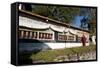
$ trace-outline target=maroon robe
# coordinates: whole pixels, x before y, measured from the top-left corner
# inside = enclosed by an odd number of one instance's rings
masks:
[[[83,35],[81,39],[81,41],[84,47],[85,45],[86,47],[86,37]]]

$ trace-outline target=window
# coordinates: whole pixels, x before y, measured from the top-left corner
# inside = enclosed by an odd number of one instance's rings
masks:
[[[30,30],[29,35],[29,39],[32,39],[32,32]]]
[[[81,42],[81,37],[77,35],[76,36],[76,40],[77,42]]]
[[[23,37],[26,39],[28,39],[29,32],[28,31],[24,31]]]
[[[37,32],[32,32],[32,39],[36,39],[37,37]]]
[[[63,41],[74,41],[75,38],[74,35],[58,35],[58,40]]]
[[[70,41],[74,41],[74,36],[68,36],[68,39],[66,40]]]
[[[52,34],[50,33],[39,33],[39,39],[52,39]]]
[[[58,38],[58,40],[63,41],[67,40],[67,36],[65,35],[59,35]]]
[[[49,34],[48,37],[50,39],[52,39],[52,34]]]
[[[28,31],[27,39],[28,38],[29,40],[30,36],[30,31]]]
[[[19,38],[23,38],[24,35],[24,31],[22,30],[17,31],[19,32]]]
[[[26,31],[23,31],[23,37],[21,38],[25,38],[25,35]]]
[[[77,40],[79,42],[81,42],[81,37],[78,37]]]
[[[33,39],[37,38],[37,32],[26,31],[20,30],[19,30],[19,38],[29,39]]]
[[[38,32],[27,31],[19,30],[19,38],[24,39],[52,39],[53,34],[49,33],[44,33],[40,32],[38,35]]]

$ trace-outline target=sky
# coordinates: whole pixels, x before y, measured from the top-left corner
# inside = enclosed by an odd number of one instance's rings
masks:
[[[80,27],[81,25],[81,20],[82,20],[84,16],[76,16],[73,21],[72,26],[74,26],[80,28],[82,27]]]
[[[80,20],[84,17],[82,16],[76,16],[74,20],[73,21],[72,25],[76,27],[79,27],[79,29],[81,24]]]

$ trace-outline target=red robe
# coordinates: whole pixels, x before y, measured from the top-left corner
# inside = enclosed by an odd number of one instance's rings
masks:
[[[84,47],[85,45],[86,47],[86,37],[84,35],[81,39],[81,41]]]

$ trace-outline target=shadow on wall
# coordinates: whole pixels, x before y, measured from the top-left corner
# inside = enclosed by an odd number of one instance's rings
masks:
[[[20,40],[19,43],[19,52],[31,52],[38,53],[40,51],[50,50],[51,48],[46,44],[44,44],[46,43],[38,40],[34,40],[24,39],[25,40]]]
[[[23,65],[26,64],[32,64],[32,59],[31,61],[30,57],[32,54],[36,54],[41,51],[50,50],[52,49],[48,46],[48,45],[43,42],[38,40],[35,40],[23,39],[24,40],[20,39],[19,42],[19,64]]]

